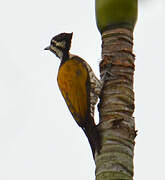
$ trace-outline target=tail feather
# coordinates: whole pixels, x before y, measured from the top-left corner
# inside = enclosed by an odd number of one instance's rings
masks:
[[[95,153],[97,150],[97,153],[100,153],[101,145],[100,141],[101,143],[101,141],[99,133],[97,129],[97,127],[94,123],[92,127],[91,125],[89,128],[89,126],[83,129],[85,134],[86,134],[87,137],[90,145],[91,147],[92,152],[93,156],[94,159],[95,157]]]

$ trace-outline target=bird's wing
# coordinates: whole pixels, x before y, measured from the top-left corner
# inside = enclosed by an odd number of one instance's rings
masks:
[[[89,111],[89,97],[89,77],[87,69],[84,64],[80,61],[73,58],[72,59],[67,61],[63,64],[60,66],[57,79],[60,90],[64,98],[69,109],[77,123],[82,127],[85,122],[86,124],[86,119],[88,115]]]

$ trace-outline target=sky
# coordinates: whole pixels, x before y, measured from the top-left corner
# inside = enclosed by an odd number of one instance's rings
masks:
[[[0,180],[34,180],[77,179],[82,180],[95,178],[95,166],[90,148],[87,140],[81,129],[77,126],[67,108],[59,90],[56,81],[58,69],[60,62],[58,58],[53,54],[43,50],[49,44],[52,37],[62,32],[73,32],[73,36],[71,52],[80,56],[88,62],[99,78],[99,70],[98,66],[101,59],[101,37],[96,27],[95,16],[94,1],[67,0],[49,0],[45,1],[41,0],[30,0],[26,1],[18,0],[13,1],[7,0],[1,4],[0,11],[0,20],[1,24],[0,33],[0,101]],[[137,24],[134,33],[134,52],[136,55],[136,64],[134,88],[135,92],[135,104],[136,108],[134,113],[138,135],[136,139],[134,164],[135,168],[135,174],[134,179],[163,179],[164,175],[164,154],[165,150],[164,137],[164,130],[165,120],[164,113],[165,87],[164,83],[165,69],[165,56],[164,52],[165,30],[165,2],[162,0],[148,0],[139,3],[139,15]],[[98,121],[98,115],[96,111],[96,121]]]

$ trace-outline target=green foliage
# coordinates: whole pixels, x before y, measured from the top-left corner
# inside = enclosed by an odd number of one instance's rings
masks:
[[[95,4],[96,16],[97,26],[100,32],[102,33],[106,30],[107,30],[115,28],[121,28],[121,27],[133,30],[136,23],[137,17],[137,7],[138,5],[137,0],[94,0],[96,1]]]

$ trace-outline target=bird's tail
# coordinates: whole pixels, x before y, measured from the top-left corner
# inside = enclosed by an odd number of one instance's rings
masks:
[[[92,122],[92,125],[89,125],[88,123],[87,127],[86,127],[83,129],[85,134],[86,134],[87,137],[90,145],[91,147],[92,152],[94,160],[95,158],[95,154],[96,150],[98,154],[100,153],[101,145],[101,141],[99,133],[96,125],[95,125],[93,120],[87,122]]]

